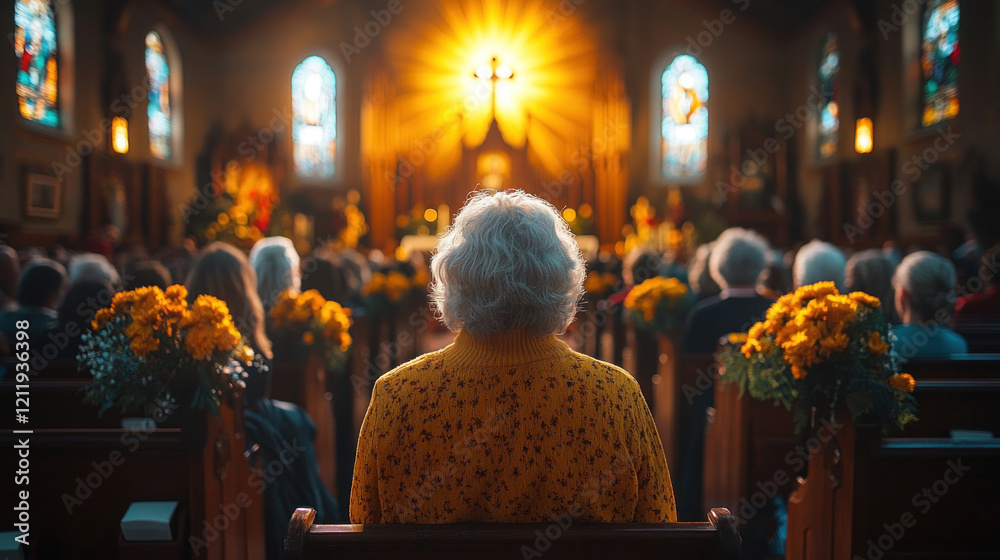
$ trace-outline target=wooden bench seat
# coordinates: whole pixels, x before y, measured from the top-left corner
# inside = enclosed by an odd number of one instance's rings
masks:
[[[565,559],[579,560],[628,558],[637,560],[670,558],[675,560],[717,558],[734,560],[740,553],[739,537],[729,510],[713,509],[705,523],[643,524],[607,524],[572,522],[562,527],[557,523],[504,523],[368,525],[314,525],[315,510],[299,508],[291,519],[285,543],[285,560],[328,560],[348,558],[352,560],[470,558],[481,560],[524,558]]]

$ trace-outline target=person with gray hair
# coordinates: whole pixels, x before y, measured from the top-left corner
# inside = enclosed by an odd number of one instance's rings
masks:
[[[285,237],[276,236],[260,239],[252,248],[249,255],[249,261],[256,275],[257,283],[257,291],[267,315],[281,293],[290,290],[297,293],[300,288],[300,265],[299,256],[291,240]]]
[[[903,324],[890,328],[895,338],[894,348],[903,360],[915,357],[933,356],[968,352],[968,346],[963,337],[948,327],[956,296],[956,273],[954,265],[944,257],[928,251],[919,251],[906,256],[897,268],[892,282],[895,290],[895,306]]]
[[[768,244],[761,236],[751,230],[735,227],[726,230],[714,241],[708,261],[710,275],[722,289],[720,294],[701,301],[690,310],[685,328],[682,350],[685,354],[710,354],[717,349],[719,339],[729,333],[746,332],[757,320],[762,320],[772,301],[757,293],[757,281],[767,262]],[[679,519],[687,520],[699,519],[703,514],[701,503],[705,418],[706,409],[712,404],[712,392],[708,391],[693,404],[692,421],[680,435],[679,447],[681,462],[678,466],[679,489],[677,494]]]
[[[854,254],[847,261],[845,270],[846,288],[850,291],[859,291],[878,298],[884,304],[880,307],[891,323],[899,323],[899,318],[895,311],[892,278],[896,266],[884,250],[876,249],[869,249]]]
[[[636,381],[624,370],[575,352],[554,335],[563,332],[574,318],[583,290],[585,268],[576,240],[554,206],[522,191],[483,192],[472,195],[440,241],[432,261],[431,298],[441,322],[458,334],[451,345],[418,358],[377,378],[359,438],[349,514],[353,523],[543,522],[568,511],[583,522],[667,522],[676,520],[670,476],[655,425]],[[579,494],[589,479],[607,471],[619,474],[602,482],[601,492]],[[441,473],[441,465],[447,465],[440,484],[425,473]]]
[[[117,291],[122,289],[122,282],[119,274],[112,264],[102,255],[95,253],[81,253],[70,258],[68,266],[67,281],[71,287],[83,282],[95,282],[108,285],[113,289]]]
[[[846,291],[845,278],[846,259],[842,251],[831,244],[818,240],[814,240],[799,249],[795,257],[793,268],[793,280],[795,288],[827,281],[832,281],[840,292]]]

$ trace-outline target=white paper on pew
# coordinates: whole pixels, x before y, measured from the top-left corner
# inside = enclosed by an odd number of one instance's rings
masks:
[[[951,430],[950,435],[952,439],[991,439],[994,437],[992,432],[976,430]]]
[[[171,522],[178,505],[177,501],[159,501],[155,502],[132,502],[120,522],[123,537],[127,541],[173,541],[174,537],[171,530]]]
[[[0,556],[5,560],[24,560],[23,546],[14,539],[22,533],[16,532],[0,532]]]

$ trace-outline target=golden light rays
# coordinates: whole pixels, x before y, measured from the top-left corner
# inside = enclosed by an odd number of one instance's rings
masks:
[[[560,15],[555,4],[541,0],[459,0],[412,7],[389,38],[389,51],[401,129],[408,132],[404,142],[416,143],[433,137],[434,145],[424,166],[430,178],[446,175],[455,168],[461,156],[461,146],[476,147],[484,141],[494,117],[494,90],[495,86],[495,118],[504,141],[515,149],[528,145],[531,158],[553,176],[570,166],[569,155],[581,142],[589,142],[591,126],[591,100],[596,71],[596,41],[578,14]]]

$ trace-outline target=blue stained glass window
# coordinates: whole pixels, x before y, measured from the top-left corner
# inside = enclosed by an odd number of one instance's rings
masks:
[[[146,37],[145,59],[149,88],[147,103],[148,127],[150,147],[150,152],[156,157],[163,159],[170,159],[172,155],[172,132],[170,78],[170,70],[162,40],[157,32],[149,32]]]
[[[958,0],[928,0],[923,9],[921,32],[921,69],[922,81],[921,122],[923,126],[930,126],[942,121],[953,118],[959,114],[958,85],[958,69],[960,53],[958,32],[959,28],[960,12]]]
[[[690,55],[680,55],[673,60],[662,73],[661,82],[662,107],[661,120],[661,171],[663,179],[674,180],[691,180],[703,177],[707,168],[708,103],[709,96],[708,77],[705,67]]]
[[[57,128],[60,124],[58,78],[59,67],[58,56],[58,40],[55,11],[50,0],[15,0],[14,7],[15,31],[13,37],[14,48],[18,61],[18,68],[15,87],[18,98],[19,112],[26,120]]]
[[[839,53],[836,36],[831,33],[825,36],[821,46],[818,70],[819,87],[823,97],[819,118],[817,139],[818,143],[818,150],[820,157],[827,157],[835,154],[837,150],[839,126]]]
[[[292,75],[293,126],[294,162],[296,172],[299,176],[315,178],[332,178],[334,174],[337,149],[336,76],[329,64],[320,56],[310,56],[297,66]]]

